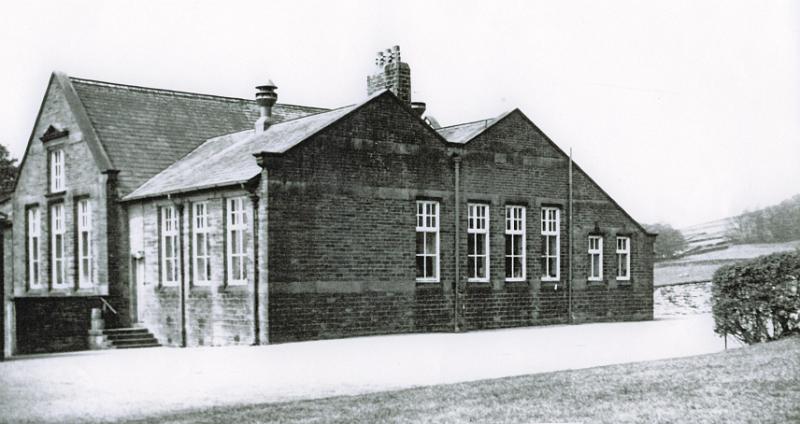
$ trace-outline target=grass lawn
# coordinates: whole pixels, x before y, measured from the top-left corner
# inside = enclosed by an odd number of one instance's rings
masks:
[[[226,423],[433,422],[508,422],[707,423],[777,423],[800,422],[800,336],[789,339],[709,355],[560,372],[335,398],[201,410],[150,418],[139,423]]]

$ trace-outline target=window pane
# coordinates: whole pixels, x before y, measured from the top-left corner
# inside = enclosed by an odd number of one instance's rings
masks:
[[[474,234],[468,234],[468,255],[474,255],[476,252],[475,247],[476,239],[476,235]]]
[[[425,257],[423,256],[417,256],[416,259],[416,277],[419,278],[423,278],[425,277],[424,270]]]
[[[475,257],[471,256],[468,259],[467,267],[468,271],[468,275],[470,278],[474,278],[478,276],[476,275],[475,270]]]
[[[514,277],[512,268],[513,266],[513,260],[511,257],[507,256],[505,258],[505,274],[506,278],[510,278]]]
[[[246,279],[246,269],[244,265],[244,258],[240,256],[234,258],[235,270],[235,280],[242,280]]]
[[[240,246],[239,237],[240,236],[239,231],[232,231],[231,236],[231,252],[235,255],[240,254],[239,250]]]
[[[548,272],[548,276],[551,277],[555,278],[556,276],[557,265],[555,256],[548,259],[548,268],[549,266]]]
[[[56,258],[62,258],[63,256],[62,235],[58,234],[60,235],[56,235],[55,252]]]
[[[82,255],[84,256],[88,256],[89,254],[89,236],[88,232],[83,232],[82,235]]]
[[[548,245],[547,248],[548,255],[556,255],[558,254],[556,242],[556,237],[552,236],[547,238]]]
[[[425,240],[425,233],[423,232],[417,232],[416,235],[416,253],[419,254],[424,254]]]
[[[512,235],[513,243],[513,249],[514,255],[521,256],[523,255],[523,248],[524,248],[522,239],[522,235],[514,235],[513,237]]]
[[[476,234],[476,253],[481,255],[485,255],[486,254],[485,249],[485,234]]]
[[[485,277],[485,262],[484,257],[479,257],[477,258],[476,259],[476,278],[481,278]]]
[[[89,259],[87,258],[82,260],[82,277],[83,281],[88,282],[90,279],[89,275],[90,273],[90,266]]]
[[[513,277],[516,278],[521,278],[523,277],[522,272],[523,267],[522,266],[522,258],[520,257],[514,257],[513,260]]]
[[[207,237],[206,233],[198,233],[196,239],[196,247],[198,256],[206,256],[208,252]]]
[[[509,235],[505,235],[505,255],[507,256],[513,254],[514,250],[512,244],[513,246],[513,242],[514,236]]]
[[[434,234],[430,233],[426,233],[426,254],[436,254],[436,238]]]
[[[435,257],[430,256],[426,256],[425,259],[425,266],[426,266],[425,270],[426,272],[425,277],[429,278],[434,276],[435,271],[434,258]]]

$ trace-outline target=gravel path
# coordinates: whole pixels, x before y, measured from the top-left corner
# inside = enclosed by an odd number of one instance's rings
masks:
[[[24,357],[0,364],[0,422],[84,422],[133,418],[168,412],[225,405],[249,404],[356,394],[417,386],[439,384],[717,352],[723,349],[723,341],[712,333],[713,321],[708,313],[646,322],[607,323],[551,326],[451,334],[423,334],[382,336],[296,343],[257,347],[194,348],[190,349],[163,348],[75,353]]]

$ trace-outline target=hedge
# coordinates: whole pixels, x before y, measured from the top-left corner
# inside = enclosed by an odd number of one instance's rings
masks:
[[[770,254],[748,261],[722,267],[714,273],[712,287],[712,308],[715,324],[715,332],[721,335],[731,335],[744,342],[750,344],[778,339],[794,334],[800,334],[800,266],[800,251]]]

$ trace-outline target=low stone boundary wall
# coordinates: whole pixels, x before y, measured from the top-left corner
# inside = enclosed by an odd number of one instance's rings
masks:
[[[655,317],[666,317],[710,313],[712,305],[711,302],[711,281],[700,281],[655,287],[654,292],[654,313]]]

